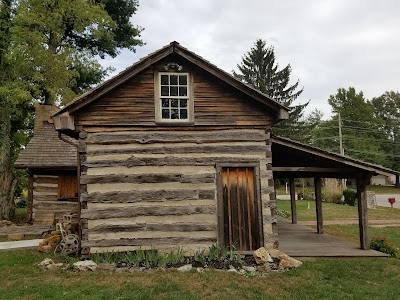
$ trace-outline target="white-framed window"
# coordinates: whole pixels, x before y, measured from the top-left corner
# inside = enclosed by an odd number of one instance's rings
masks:
[[[190,115],[189,80],[189,73],[180,73],[160,72],[158,80],[159,84],[159,120],[161,121],[170,122],[189,121]]]

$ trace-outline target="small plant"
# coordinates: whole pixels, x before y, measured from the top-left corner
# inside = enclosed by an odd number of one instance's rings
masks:
[[[277,209],[277,215],[282,217],[285,218],[290,218],[291,214],[289,211]]]
[[[157,251],[153,249],[145,252],[144,264],[146,268],[150,269],[158,266],[159,259],[159,255]]]
[[[219,256],[221,248],[216,244],[214,244],[210,247],[209,251],[208,260],[210,262],[216,261]]]
[[[15,206],[17,207],[15,208],[24,208],[28,206],[28,200],[25,198],[20,198],[18,202],[17,202]]]
[[[166,258],[167,264],[174,265],[181,264],[183,263],[185,259],[184,252],[182,248],[180,248],[176,251],[172,250],[166,254]]]
[[[386,253],[392,256],[392,257],[396,257],[398,253],[399,249],[395,247],[393,243],[389,242],[386,238],[382,237],[372,238],[370,245],[370,249],[371,249],[385,253]]]
[[[193,258],[194,260],[195,261],[203,265],[205,264],[206,260],[205,249],[200,249],[202,250],[197,250],[195,253]]]
[[[233,245],[232,244],[229,248],[229,259],[231,262],[235,260],[236,259],[236,255],[234,254],[235,246]]]
[[[169,255],[165,254],[162,253],[158,255],[158,258],[157,265],[159,268],[163,268],[163,269],[167,267],[168,263],[168,256]]]
[[[138,265],[139,261],[138,260],[137,252],[135,251],[129,251],[125,253],[125,255],[124,260],[128,263],[132,265]]]
[[[136,252],[137,260],[138,263],[140,263],[144,261],[145,257],[145,251],[140,248],[142,247],[140,247],[134,252]]]
[[[343,191],[344,201],[344,203],[351,206],[355,206],[356,198],[356,191],[353,189],[347,189]]]

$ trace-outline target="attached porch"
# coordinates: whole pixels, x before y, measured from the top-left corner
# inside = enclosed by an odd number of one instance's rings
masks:
[[[319,234],[313,229],[307,226],[298,224],[292,224],[290,220],[282,218],[278,218],[278,223],[277,223],[279,239],[279,246],[280,250],[293,257],[301,258],[324,257],[345,257],[349,258],[358,257],[388,257],[388,255],[384,253],[372,250],[363,250],[355,243],[343,240],[328,234]]]
[[[330,152],[281,137],[272,136],[272,167],[274,179],[289,179],[291,210],[291,223],[283,219],[278,219],[278,237],[283,251],[292,252],[293,256],[307,256],[318,251],[318,255],[310,256],[347,256],[352,251],[354,256],[370,256],[369,245],[367,203],[366,188],[372,176],[378,174],[389,174],[399,175],[399,172]],[[359,233],[360,245],[355,249],[353,244],[342,241],[338,242],[336,238],[324,235],[322,201],[322,178],[339,178],[356,180]],[[316,217],[316,231],[304,226],[297,225],[297,219],[295,185],[295,178],[314,178]],[[362,255],[363,251],[369,255]]]

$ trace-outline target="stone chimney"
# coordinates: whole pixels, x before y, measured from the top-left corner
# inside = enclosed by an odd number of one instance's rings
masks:
[[[42,128],[44,122],[46,122],[50,121],[52,124],[51,115],[59,110],[59,108],[53,105],[49,105],[39,104],[37,103],[35,106],[35,114],[34,131],[36,131],[41,128]]]

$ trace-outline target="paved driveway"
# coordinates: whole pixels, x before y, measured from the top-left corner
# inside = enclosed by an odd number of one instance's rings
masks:
[[[396,201],[393,206],[395,208],[400,208],[400,194],[394,194],[390,195],[376,195],[376,197],[377,205],[380,206],[390,207],[391,206],[389,202],[388,203],[388,198],[395,198]]]
[[[396,201],[394,205],[392,206],[395,208],[399,208],[400,210],[400,194],[384,195],[379,194],[381,195],[376,195],[376,199],[377,203],[378,206],[391,207],[390,203],[388,202],[388,198],[395,198]],[[277,195],[277,199],[282,200],[290,200],[290,195]]]

